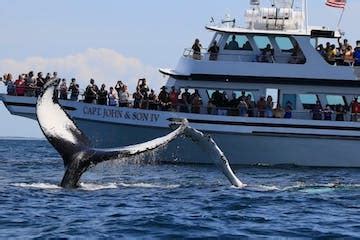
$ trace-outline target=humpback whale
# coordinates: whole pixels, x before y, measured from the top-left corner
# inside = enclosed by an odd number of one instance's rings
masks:
[[[45,85],[43,93],[41,93],[37,101],[36,109],[37,119],[40,127],[43,133],[49,142],[57,151],[64,160],[65,173],[61,182],[61,187],[66,188],[77,188],[81,177],[88,169],[102,162],[125,158],[141,154],[167,145],[181,135],[185,135],[200,144],[218,166],[220,166],[225,175],[233,185],[240,188],[245,186],[235,175],[232,170],[227,159],[211,137],[207,136],[195,129],[189,127],[187,120],[183,120],[175,122],[169,127],[178,127],[167,135],[141,144],[111,149],[103,149],[93,148],[90,141],[62,107],[59,103],[56,94],[56,88],[59,80],[53,79]]]

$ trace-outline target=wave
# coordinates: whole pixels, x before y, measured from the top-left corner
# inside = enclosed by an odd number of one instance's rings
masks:
[[[117,189],[118,187],[116,183],[101,184],[89,183],[80,183],[80,190],[91,191],[96,191],[108,189]]]
[[[24,188],[39,189],[48,190],[52,190],[63,189],[58,185],[47,183],[16,183],[11,185],[14,185],[12,186]]]
[[[118,185],[122,187],[131,188],[131,187],[138,188],[151,188],[168,189],[172,189],[180,187],[180,185],[173,184],[175,185],[167,184],[163,184],[165,185],[160,184],[144,183],[119,183]]]

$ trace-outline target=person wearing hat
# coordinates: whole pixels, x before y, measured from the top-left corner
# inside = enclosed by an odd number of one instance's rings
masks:
[[[193,53],[193,59],[197,60],[201,60],[201,52],[202,46],[199,39],[196,39],[192,47]]]
[[[168,111],[171,105],[171,103],[169,95],[170,94],[166,91],[168,87],[164,86],[161,88],[160,94],[159,92],[158,99],[161,112],[162,111]]]

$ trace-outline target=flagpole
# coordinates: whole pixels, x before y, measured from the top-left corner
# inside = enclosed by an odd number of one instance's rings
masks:
[[[344,8],[342,10],[339,20],[337,25],[337,29],[340,30],[340,25],[342,21],[346,7],[345,5]]]

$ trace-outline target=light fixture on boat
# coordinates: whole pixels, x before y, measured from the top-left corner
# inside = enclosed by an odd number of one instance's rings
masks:
[[[259,6],[260,4],[260,0],[250,0],[250,5],[255,6]]]
[[[229,28],[234,28],[236,23],[236,19],[234,18],[232,19],[230,15],[231,14],[226,14],[224,19],[220,22],[223,24],[227,24],[225,25]],[[231,24],[232,22],[232,26]]]

